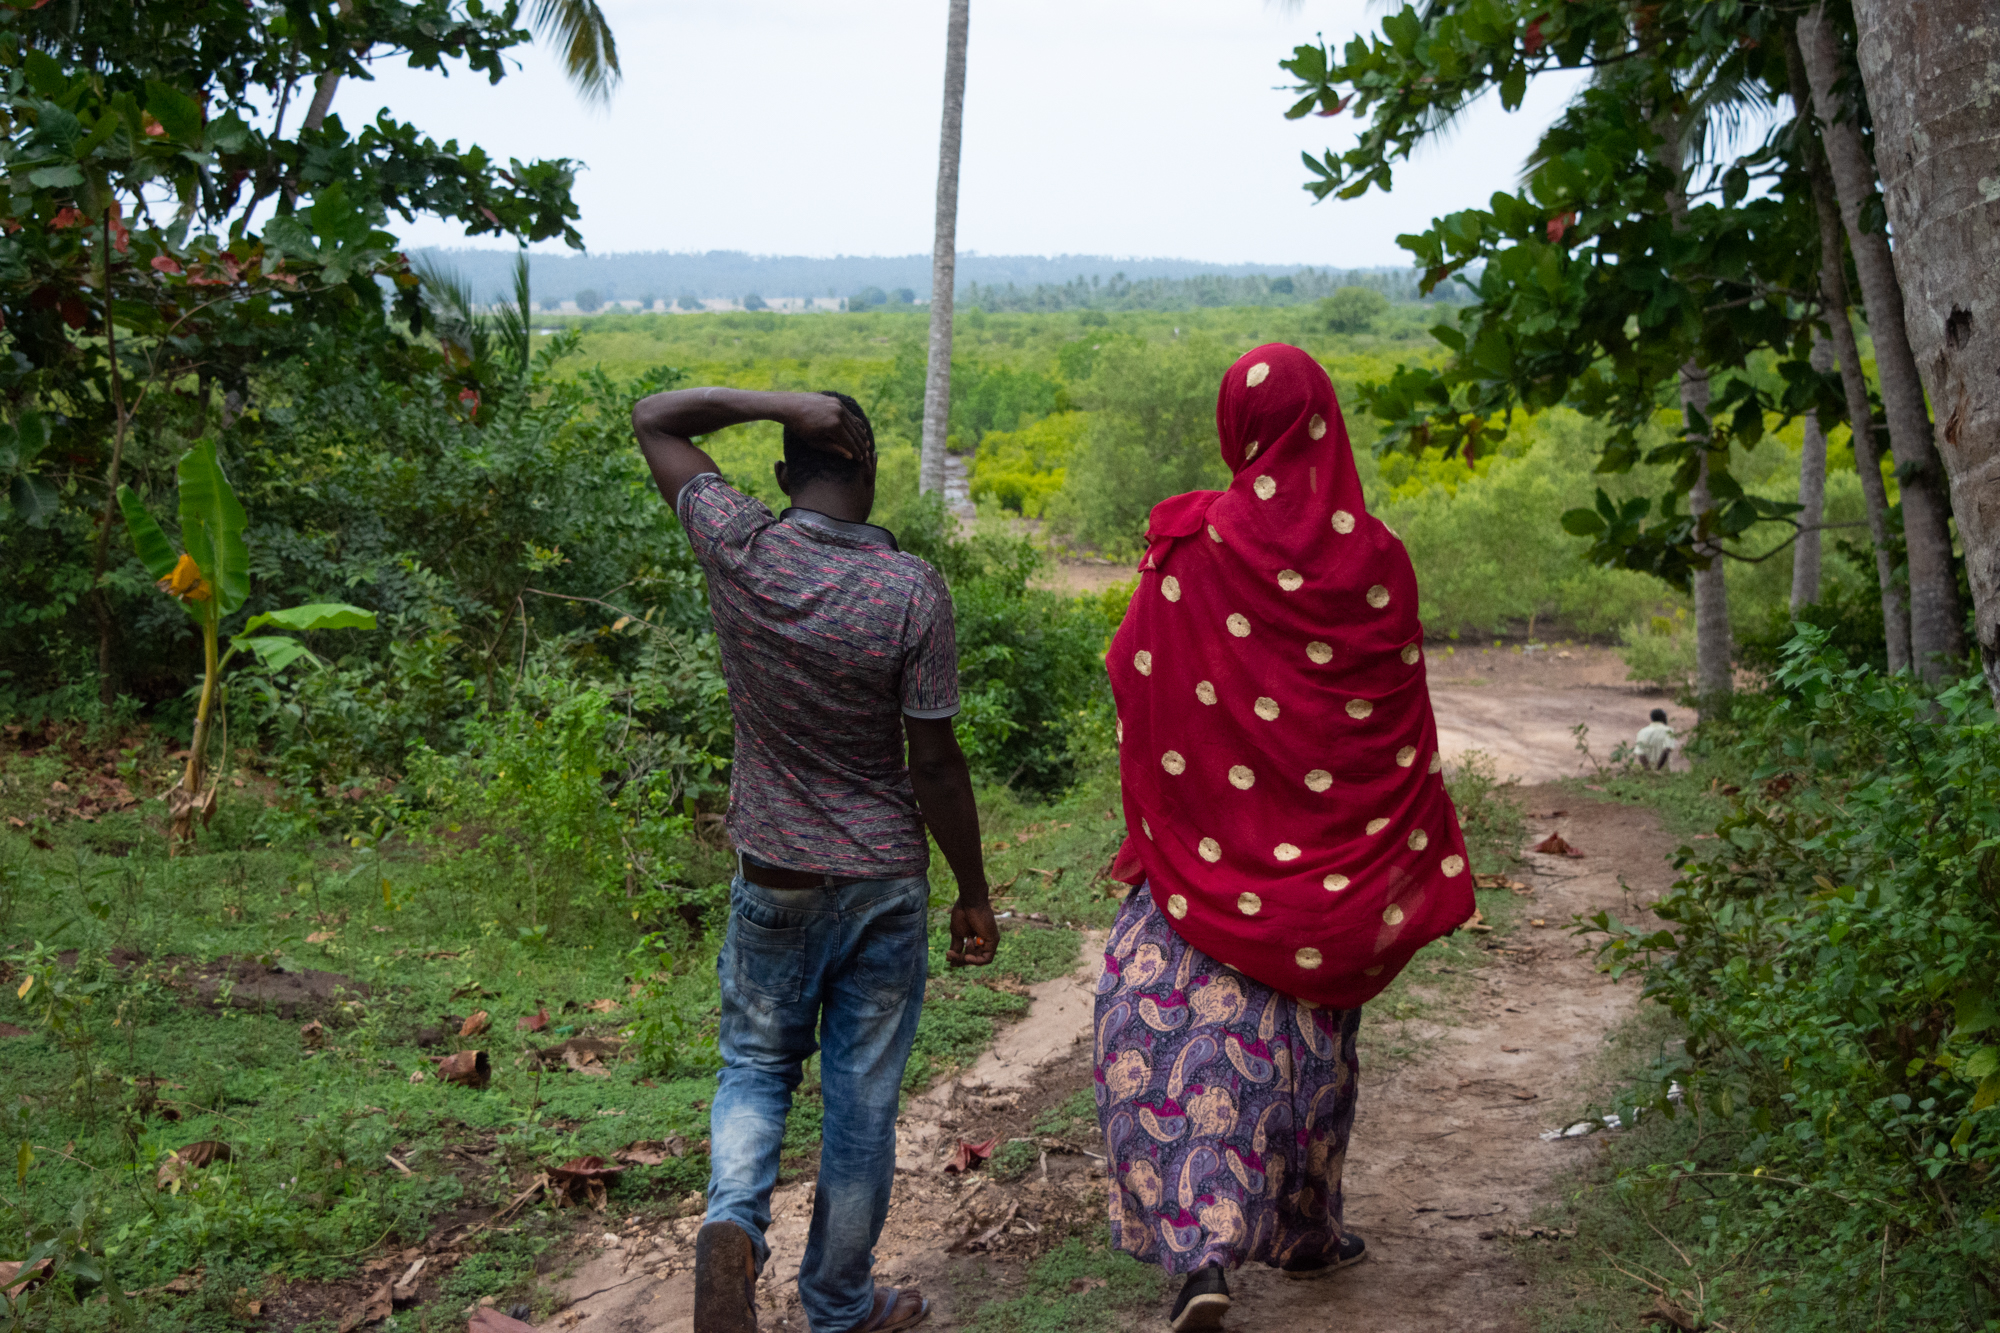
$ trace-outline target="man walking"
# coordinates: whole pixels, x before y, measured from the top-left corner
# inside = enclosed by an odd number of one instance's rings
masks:
[[[868,521],[877,465],[872,429],[858,404],[843,395],[703,388],[660,393],[639,401],[632,416],[639,446],[705,572],[734,717],[735,751],[728,829],[740,858],[720,960],[722,1070],[711,1113],[712,1170],[705,1223],[697,1236],[695,1333],[750,1333],[786,1119],[803,1061],[819,1048],[824,1115],[818,1187],[797,1289],[813,1333],[889,1333],[921,1323],[930,1307],[916,1289],[876,1288],[870,1271],[893,1185],[898,1098],[928,976],[929,828],[959,884],[946,959],[954,965],[991,963],[997,943],[969,774],[950,721],[959,708],[953,611],[942,577]],[[793,503],[779,515],[727,484],[691,438],[759,419],[783,426],[784,461],[776,465],[777,484]]]

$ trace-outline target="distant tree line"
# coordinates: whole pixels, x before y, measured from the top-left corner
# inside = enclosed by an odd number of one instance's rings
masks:
[[[1317,303],[1349,288],[1378,293],[1387,302],[1412,302],[1427,299],[1420,291],[1421,274],[1413,269],[1342,270],[1303,268],[1289,274],[1204,274],[1179,278],[1154,277],[1130,278],[1121,271],[1107,280],[1080,276],[1060,284],[1042,283],[1027,286],[968,283],[959,296],[962,303],[991,311],[1134,310],[1174,310],[1236,306],[1285,306]],[[1442,292],[1428,299],[1452,300],[1453,293]]]

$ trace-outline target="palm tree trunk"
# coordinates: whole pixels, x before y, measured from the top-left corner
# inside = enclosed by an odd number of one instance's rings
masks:
[[[1989,0],[1929,0],[1920,6],[1855,0],[1859,62],[1875,123],[1887,218],[1897,238],[1896,261],[1904,286],[1913,352],[1941,421],[1942,457],[1951,485],[1975,608],[1975,630],[1989,687],[2000,703],[2000,384],[1994,372],[2000,361],[2000,200],[2000,123],[1993,111],[1994,71],[2000,68],[2000,32]]]
[[[1836,35],[1822,0],[1799,21],[1798,35],[1831,173],[1875,345],[1878,377],[1901,494],[1909,571],[1912,657],[1919,675],[1935,684],[1951,674],[1964,652],[1963,617],[1952,559],[1951,508],[1946,480],[1934,443],[1924,390],[1905,321],[1905,304],[1886,234],[1863,226],[1862,209],[1875,192],[1876,176],[1854,115],[1835,95],[1842,64]],[[1963,0],[1958,6],[1970,21],[1979,0]],[[1912,13],[1898,4],[1898,14]]]
[[[1821,246],[1820,295],[1822,311],[1840,370],[1877,572],[1888,668],[1892,673],[1907,670],[1911,664],[1909,615],[1889,543],[1886,493],[1868,389],[1849,312],[1851,301],[1846,276],[1846,251],[1837,195],[1816,133],[1804,156],[1808,179],[1815,205]],[[1810,117],[1814,99],[1795,30],[1789,36],[1787,56],[1791,95],[1799,117]]]
[[[945,481],[945,451],[949,420],[956,221],[969,10],[969,0],[951,0],[936,203],[928,360],[919,479],[919,493],[943,492]]]
[[[1827,442],[1825,429],[1817,410],[1806,415],[1798,492],[1800,534],[1794,546],[1790,607],[1793,614],[1821,600],[1822,532]],[[1833,366],[1833,352],[1827,338],[1816,338],[1811,356],[1812,368],[1823,374]]]
[[[1725,700],[1733,692],[1732,647],[1724,562],[1719,541],[1698,542],[1696,552],[1709,558],[1709,566],[1693,574],[1696,629],[1696,692],[1702,708],[1710,708],[1714,701]],[[1680,391],[1685,416],[1692,427],[1697,412],[1704,421],[1709,411],[1710,390],[1708,373],[1691,360],[1681,370]],[[1708,482],[1709,462],[1705,451],[1690,496],[1690,511],[1699,518],[1711,512],[1714,506]]]

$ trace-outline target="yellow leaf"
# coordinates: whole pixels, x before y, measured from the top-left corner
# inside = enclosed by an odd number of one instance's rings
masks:
[[[17,990],[17,1000],[24,1000],[33,986],[36,978],[32,975],[29,975]]]

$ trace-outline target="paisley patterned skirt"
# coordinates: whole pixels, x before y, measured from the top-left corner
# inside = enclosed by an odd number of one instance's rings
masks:
[[[1215,1262],[1231,1268],[1255,1259],[1274,1266],[1334,1250],[1341,1236],[1343,1167],[1356,1106],[1358,1009],[1331,1010],[1289,997],[1237,972],[1183,941],[1142,884],[1121,907],[1110,936],[1095,1007],[1095,1092],[1111,1175],[1110,1222],[1114,1246],[1180,1275]]]

